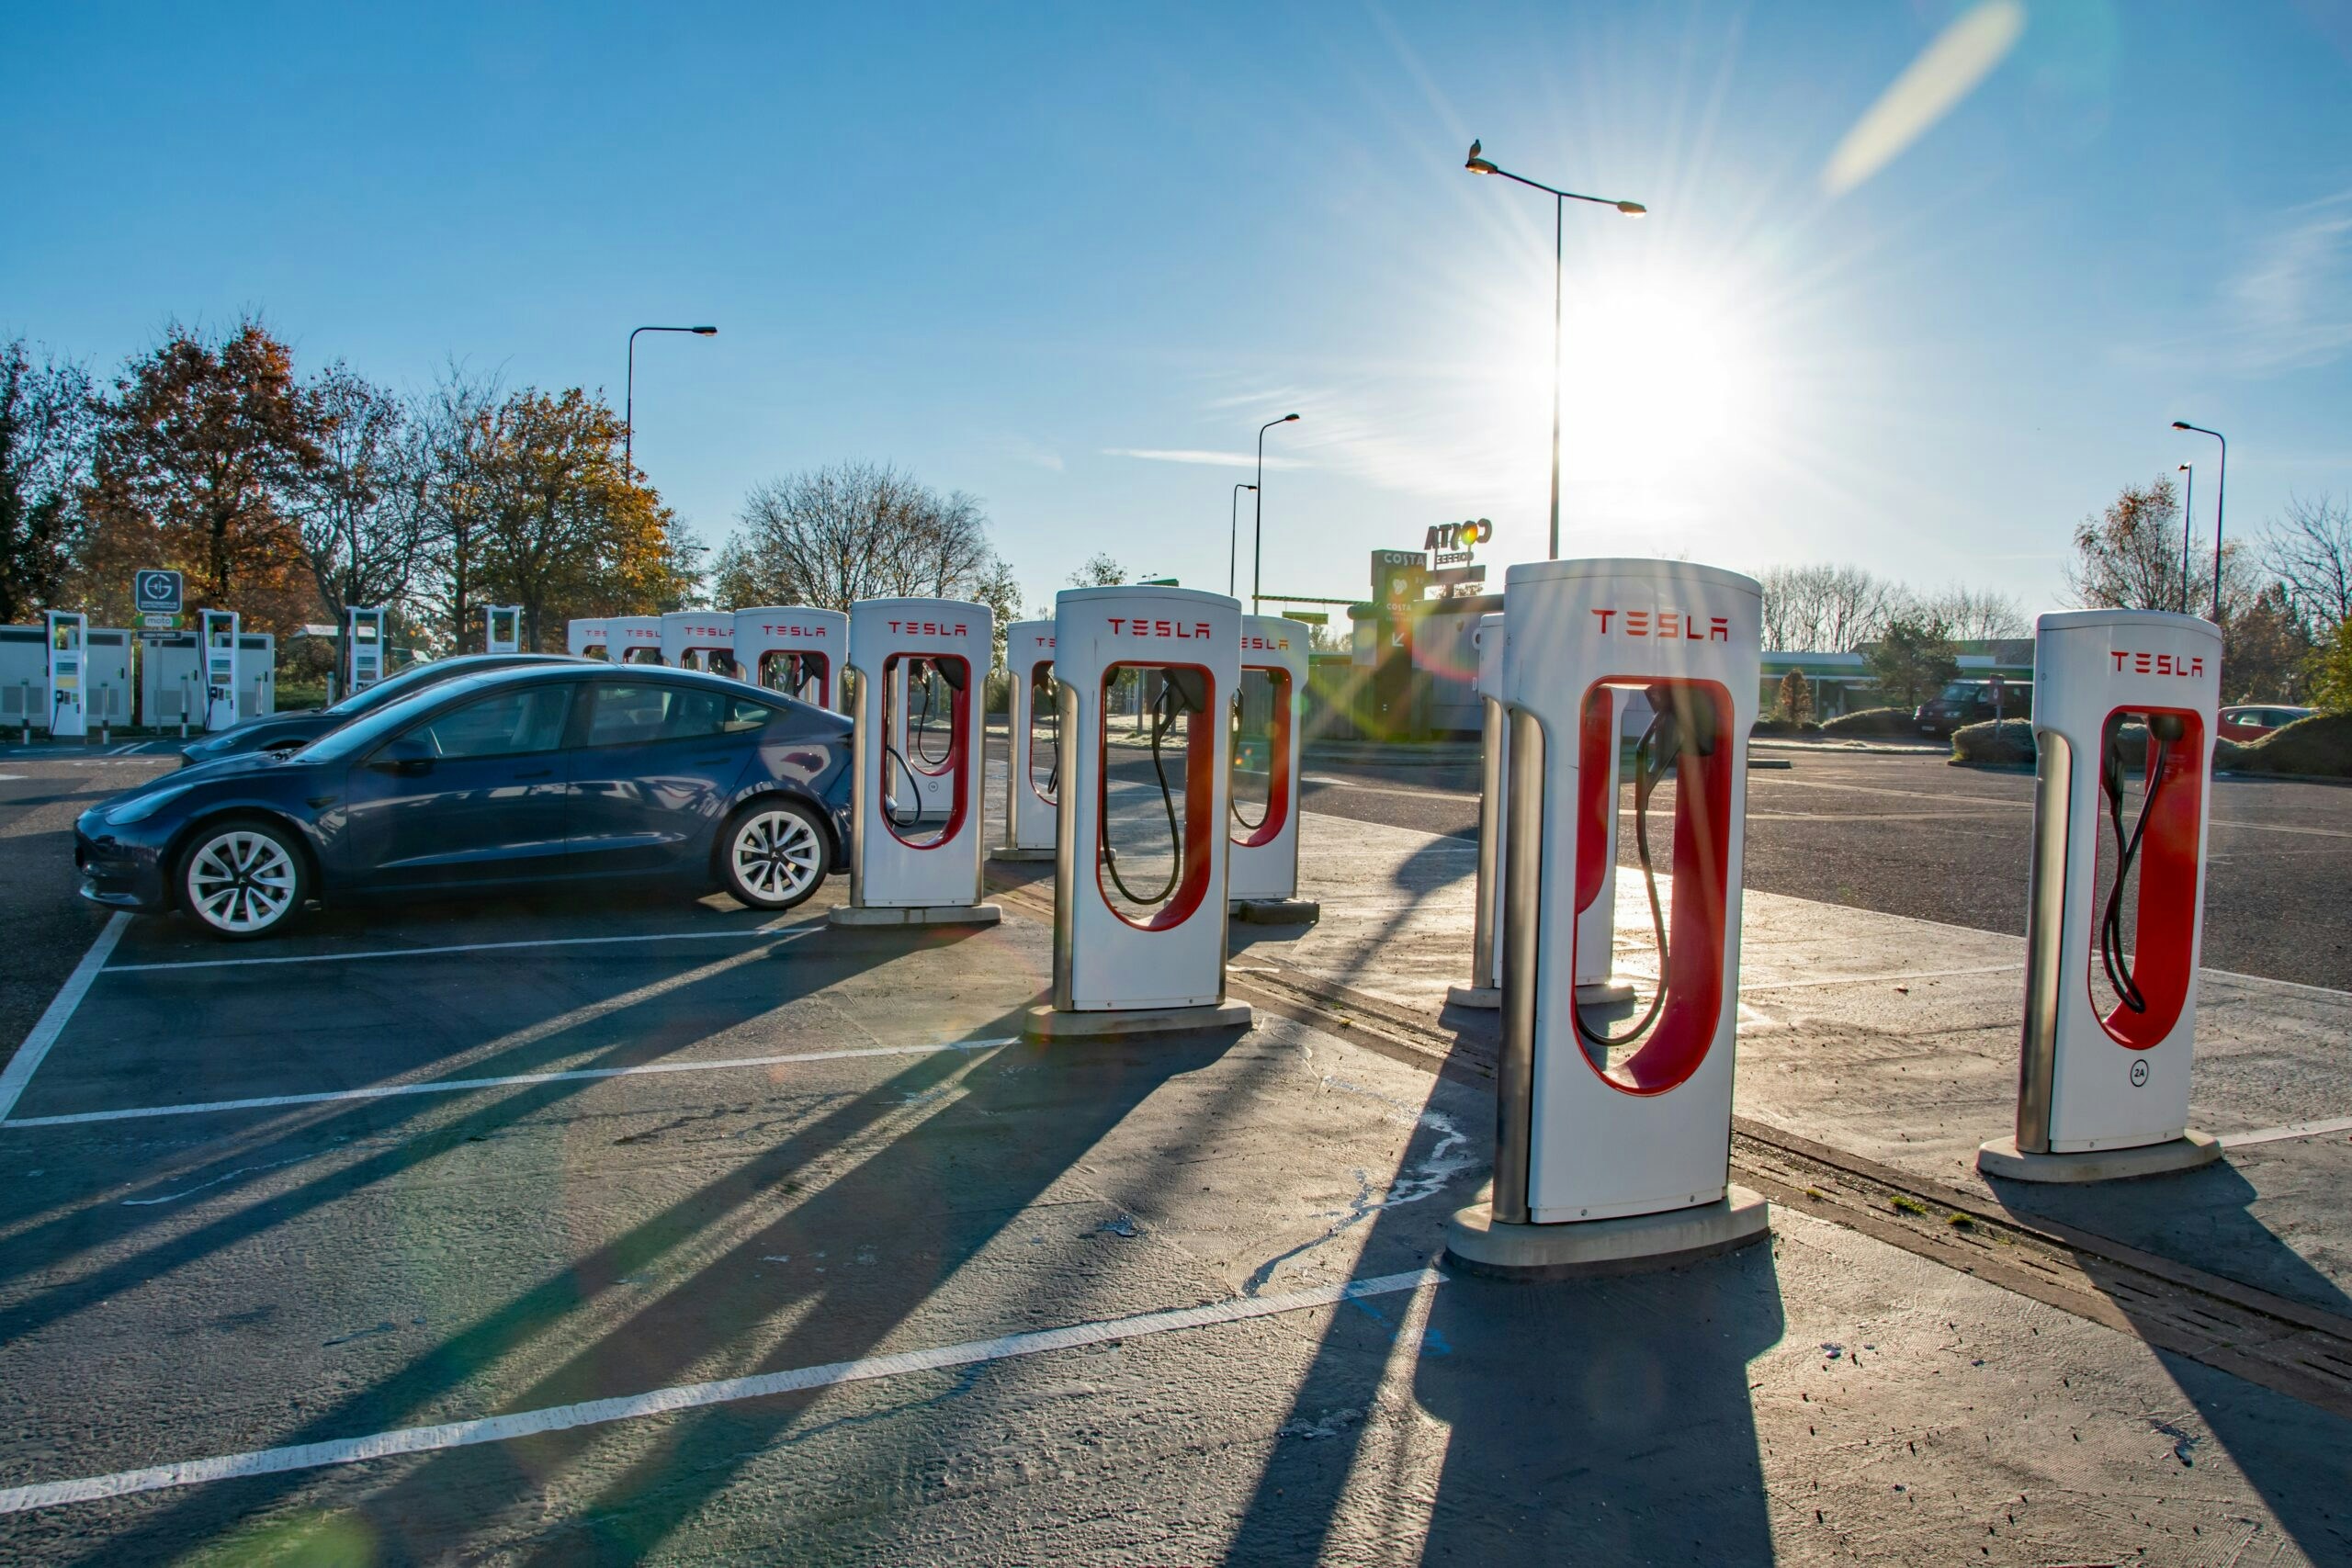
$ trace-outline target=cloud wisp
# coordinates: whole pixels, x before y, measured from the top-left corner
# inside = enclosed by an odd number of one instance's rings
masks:
[[[1259,462],[1254,453],[1195,449],[1102,448],[1103,455],[1162,462],[1252,469]],[[1269,469],[1310,468],[1312,464],[1297,459],[1270,456],[1264,459],[1264,467]]]
[[[1849,192],[1886,166],[1955,107],[2007,57],[2025,29],[2026,11],[2019,0],[1984,0],[1951,22],[1893,82],[1840,141],[1821,173],[1821,186],[1832,197]]]

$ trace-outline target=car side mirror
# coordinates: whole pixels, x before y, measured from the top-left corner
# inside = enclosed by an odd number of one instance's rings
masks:
[[[429,773],[433,768],[435,758],[427,744],[415,737],[403,736],[391,741],[372,759],[369,765],[373,770],[405,776],[418,776]]]

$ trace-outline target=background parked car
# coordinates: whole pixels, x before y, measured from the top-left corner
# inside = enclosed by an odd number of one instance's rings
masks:
[[[1941,693],[1915,710],[1914,719],[1922,734],[1948,738],[1955,728],[1996,718],[2020,718],[2031,716],[2031,682],[2004,682],[1997,705],[1992,682],[1962,680],[1950,682]]]
[[[580,662],[568,655],[515,653],[464,655],[413,664],[364,690],[322,708],[258,716],[192,742],[180,750],[182,767],[258,751],[290,752],[337,728],[442,682],[478,674],[495,669],[525,664]]]
[[[2222,707],[2218,714],[2218,732],[2221,738],[2242,743],[2260,740],[2287,725],[2309,716],[2317,710],[2310,707],[2284,705],[2242,705]]]
[[[673,882],[699,893],[718,886],[753,908],[788,909],[848,864],[852,749],[847,717],[703,672],[566,660],[499,670],[434,684],[347,724],[289,756],[258,751],[159,777],[85,813],[76,823],[75,861],[85,897],[142,913],[178,909],[216,937],[251,939],[277,930],[309,900],[629,878]]]

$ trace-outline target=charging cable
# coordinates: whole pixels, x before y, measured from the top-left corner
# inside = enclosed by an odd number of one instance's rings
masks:
[[[1171,866],[1163,886],[1148,897],[1138,896],[1126,885],[1119,872],[1105,820],[1102,832],[1102,860],[1119,891],[1133,904],[1150,908],[1166,902],[1181,881],[1184,871],[1184,841],[1173,803],[1173,790],[1165,774],[1160,743],[1180,714],[1205,712],[1206,703],[1205,684],[1196,671],[1170,669],[1162,671],[1163,687],[1154,705],[1150,743],[1152,759],[1170,839]]]
[[[2124,768],[2120,722],[2104,748],[2101,780],[2117,847],[2116,872],[2103,912],[2099,942],[2101,961],[2110,984],[2122,1006],[2133,1013],[2145,1013],[2147,1001],[2137,983],[2133,961],[2123,954],[2122,903],[2124,887],[2133,869],[2151,815],[2168,773],[2167,753],[2160,748],[2178,741],[2186,729],[2178,714],[2152,714],[2145,716],[2149,737],[2160,744],[2149,759],[2145,795],[2138,817],[2127,837],[2123,818]]]
[[[1272,808],[1271,792],[1258,820],[1253,822],[1243,812],[1238,792],[1229,788],[1229,808],[1236,822],[1247,832],[1254,834],[1263,827]],[[1241,724],[1242,694],[1237,691],[1234,703],[1234,726],[1237,740]],[[1270,786],[1272,762],[1270,754],[1269,768],[1269,781]],[[1237,743],[1233,754],[1238,758],[1239,752]]]

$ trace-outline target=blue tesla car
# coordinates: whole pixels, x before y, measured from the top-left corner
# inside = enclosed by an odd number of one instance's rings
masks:
[[[547,885],[600,878],[663,879],[703,892],[718,886],[756,908],[789,909],[848,863],[852,749],[849,719],[741,682],[687,670],[570,662],[515,666],[437,683],[348,723],[290,755],[243,754],[167,773],[86,812],[76,821],[75,859],[84,896],[112,908],[181,912],[220,939],[249,939],[277,931],[310,900]]]

